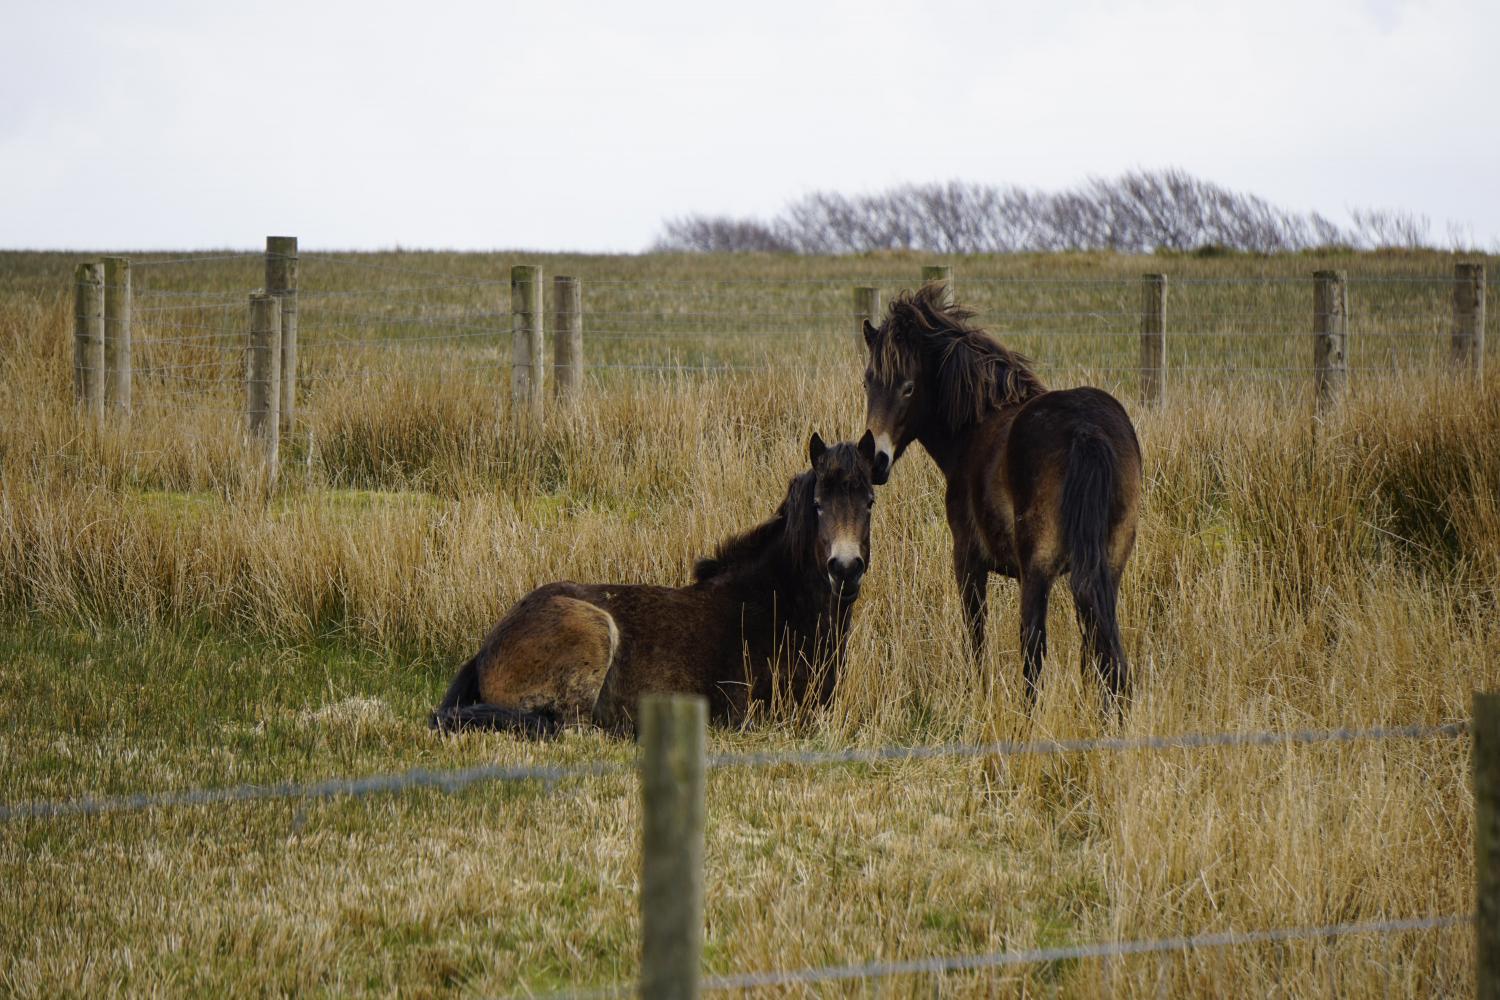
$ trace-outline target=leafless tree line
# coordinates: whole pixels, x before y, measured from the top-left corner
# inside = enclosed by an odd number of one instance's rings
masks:
[[[1351,225],[1340,225],[1315,212],[1304,214],[1281,209],[1256,196],[1232,191],[1175,169],[1127,173],[1115,179],[1093,179],[1076,188],[1052,193],[1018,187],[958,182],[901,186],[859,197],[819,191],[791,203],[773,220],[693,215],[667,221],[654,249],[672,251],[727,252],[751,251],[832,254],[905,248],[940,253],[985,253],[1108,250],[1125,252],[1227,250],[1267,253],[1322,247],[1421,247],[1429,244],[1429,220],[1403,212],[1353,211]]]

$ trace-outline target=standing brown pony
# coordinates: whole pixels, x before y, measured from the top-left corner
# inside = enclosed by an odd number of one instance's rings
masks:
[[[684,587],[557,582],[544,585],[524,596],[485,638],[478,653],[463,665],[431,720],[435,729],[502,728],[539,736],[571,723],[592,721],[614,731],[630,731],[639,698],[656,692],[704,695],[717,721],[741,720],[751,702],[771,702],[784,695],[797,704],[826,704],[832,697],[843,660],[852,611],[869,560],[874,442],[868,432],[858,444],[827,445],[814,433],[809,442],[810,469],[793,478],[773,518],[721,544],[712,558],[698,560],[692,584]]]
[[[875,483],[886,483],[893,465],[912,441],[920,441],[946,477],[946,516],[953,539],[954,569],[976,665],[983,655],[988,574],[996,573],[1019,579],[1021,586],[1021,635],[1027,703],[1033,703],[1046,645],[1046,614],[1050,589],[1056,576],[1068,572],[1087,662],[1092,661],[1116,704],[1128,693],[1129,677],[1117,620],[1118,583],[1135,538],[1143,466],[1136,434],[1123,406],[1108,393],[1093,387],[1048,392],[1023,358],[968,322],[973,313],[943,303],[944,286],[931,283],[917,292],[898,295],[879,329],[866,322],[863,330],[870,357],[866,373],[867,427],[876,437]]]

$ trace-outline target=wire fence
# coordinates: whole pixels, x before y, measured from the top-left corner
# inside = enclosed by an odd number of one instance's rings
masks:
[[[692,376],[845,370],[862,363],[852,288],[874,288],[880,303],[920,282],[913,272],[817,277],[649,276],[581,275],[580,327],[586,355],[577,365],[594,385],[646,374]],[[461,271],[450,260],[429,266],[343,254],[303,252],[298,258],[296,379],[308,389],[303,405],[317,407],[320,392],[342,381],[458,379],[508,383],[517,363],[527,372],[552,366],[554,358],[522,359],[515,352],[515,283],[478,258]],[[1145,318],[1140,278],[1005,276],[959,271],[954,280],[959,300],[976,313],[976,322],[1022,354],[1055,386],[1093,380],[1124,394],[1147,391],[1154,383],[1143,372],[1141,337]],[[1312,387],[1317,340],[1310,275],[1170,276],[1160,363],[1172,378],[1198,385],[1277,384],[1300,393]],[[134,261],[135,377],[143,384],[142,400],[163,392],[179,403],[198,394],[233,403],[244,379],[248,290],[263,282],[265,253],[225,253]],[[1453,354],[1456,275],[1354,274],[1348,277],[1344,376],[1372,380],[1436,370]],[[538,317],[550,333],[554,324],[542,282]],[[192,383],[175,376],[186,370],[198,376]]]
[[[1468,722],[1375,727],[1203,733],[921,745],[710,755],[704,763],[709,770],[888,763],[945,758],[1048,756],[1105,752],[1162,751],[1241,747],[1304,746],[1383,740],[1455,739],[1469,734]],[[0,804],[0,822],[31,818],[87,816],[185,806],[284,799],[356,798],[428,788],[452,793],[480,783],[540,782],[550,787],[560,782],[630,772],[632,764],[591,762],[583,765],[486,766],[449,770],[418,769],[396,774],[370,775],[303,783],[253,784],[140,793],[115,797],[90,797]]]
[[[964,955],[937,955],[794,969],[766,970],[707,977],[700,984],[707,991],[737,991],[919,974],[936,975],[1069,960],[1100,959],[1365,935],[1428,932],[1469,924],[1468,914],[1427,914],[1325,924],[1214,932],[1161,938],[1098,942]],[[1303,747],[1395,740],[1454,740],[1471,734],[1468,721],[1433,724],[1151,735],[1057,740],[1007,741],[710,755],[703,759],[707,772],[747,768],[810,767],[886,763],[944,758],[1003,758],[1063,754],[1188,751],[1212,748]],[[62,818],[282,800],[318,801],[339,798],[353,799],[427,789],[453,794],[481,783],[539,783],[548,793],[563,783],[636,773],[638,766],[612,760],[565,765],[488,765],[446,770],[416,769],[398,773],[271,784],[252,784],[0,804],[0,822],[44,821]],[[608,997],[634,994],[635,985],[622,985],[557,995],[571,997]]]

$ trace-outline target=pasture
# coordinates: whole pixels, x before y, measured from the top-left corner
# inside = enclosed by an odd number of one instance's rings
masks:
[[[909,287],[923,259],[396,254],[303,256],[303,398],[274,483],[246,456],[237,347],[257,259],[137,267],[141,370],[132,419],[91,426],[72,404],[70,255],[0,254],[0,799],[3,803],[497,763],[632,762],[633,748],[585,729],[544,744],[485,734],[435,738],[426,715],[497,614],[538,583],[555,579],[681,584],[717,540],[767,517],[802,464],[809,431],[851,440],[862,430],[861,353],[849,314],[850,284]],[[1464,721],[1472,690],[1500,688],[1500,388],[1491,291],[1489,375],[1478,385],[1443,371],[1453,258],[1433,253],[1255,258],[1025,256],[953,260],[959,297],[1057,387],[1093,381],[1119,393],[1140,432],[1147,479],[1140,535],[1121,589],[1121,622],[1137,695],[1121,727],[1105,726],[1061,588],[1051,607],[1051,648],[1034,717],[1023,715],[1015,584],[992,583],[986,674],[968,668],[937,471],[920,451],[905,457],[875,506],[871,568],[854,615],[847,670],[830,711],[765,713],[740,730],[710,732],[711,753]],[[1473,911],[1472,816],[1467,740],[1423,740],[716,770],[708,783],[706,963],[715,974]],[[632,777],[304,802],[256,802],[58,819],[10,819],[0,830],[0,991],[17,996],[210,993],[512,996],[613,986],[635,976],[639,801]],[[765,995],[1423,996],[1463,994],[1472,982],[1472,931],[1456,928],[765,990]],[[536,426],[508,409],[506,269],[516,261],[582,279],[589,390]],[[1347,398],[1315,421],[1307,365],[1312,270],[1339,267],[1351,274],[1351,378]],[[1139,274],[1168,272],[1170,378],[1162,406],[1134,399]]]

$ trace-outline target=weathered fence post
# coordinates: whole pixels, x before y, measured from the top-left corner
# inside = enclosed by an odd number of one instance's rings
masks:
[[[1314,371],[1318,406],[1323,408],[1343,393],[1347,380],[1347,297],[1345,272],[1336,270],[1322,270],[1314,272]]]
[[[643,834],[641,891],[641,965],[640,996],[648,998],[695,998],[699,996],[703,940],[706,702],[698,696],[649,696],[642,699],[640,727]]]
[[[1164,313],[1167,281],[1165,274],[1143,274],[1142,320],[1140,350],[1141,388],[1143,400],[1148,403],[1158,403],[1164,395],[1166,376],[1166,351]]]
[[[853,286],[854,321],[857,343],[863,343],[863,325],[867,321],[876,326],[880,325],[881,298],[879,288],[870,286]]]
[[[129,259],[124,257],[105,257],[104,262],[104,338],[105,360],[105,395],[107,402],[122,414],[130,412],[132,400],[132,298],[130,264]]]
[[[1455,269],[1451,357],[1454,364],[1470,370],[1478,377],[1483,376],[1486,278],[1484,263],[1457,263]]]
[[[560,401],[576,398],[582,387],[584,358],[580,284],[576,277],[558,275],[554,277],[553,288],[554,321],[553,326],[555,367],[554,380],[554,394]]]
[[[100,421],[104,417],[105,350],[104,335],[104,289],[103,266],[98,263],[79,264],[75,273],[75,341],[74,346],[75,398],[85,411]]]
[[[1500,694],[1476,692],[1473,697],[1471,765],[1475,808],[1474,842],[1475,890],[1476,996],[1481,1000],[1497,1000],[1500,996]]]
[[[260,438],[264,446],[268,465],[274,470],[277,462],[280,434],[281,364],[280,297],[264,292],[257,292],[250,295],[250,325],[246,380],[246,417],[249,434]]]
[[[279,418],[282,425],[290,429],[295,417],[298,362],[298,239],[294,236],[267,236],[265,243],[265,293],[278,297],[279,305],[281,345],[280,349]]]
[[[513,326],[512,400],[514,408],[527,410],[536,418],[541,419],[543,406],[542,381],[544,354],[542,311],[543,303],[541,267],[531,265],[513,265],[511,271],[511,306]]]
[[[944,283],[945,289],[942,301],[946,305],[952,306],[955,301],[952,270],[951,266],[939,265],[924,265],[921,271],[922,283],[940,282]]]

